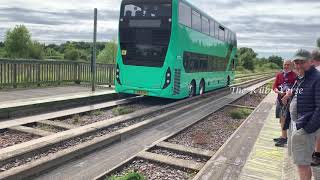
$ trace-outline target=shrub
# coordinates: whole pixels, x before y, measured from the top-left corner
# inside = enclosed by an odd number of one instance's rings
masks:
[[[29,57],[33,59],[37,59],[40,60],[44,59],[44,45],[43,45],[40,43],[36,41],[34,41],[30,44],[29,49]]]
[[[81,118],[79,114],[77,114],[73,116],[72,119],[74,124],[78,124],[80,122]]]
[[[124,107],[119,106],[117,107],[112,109],[112,113],[116,116],[127,114],[134,112],[132,111],[134,110]]]
[[[101,114],[104,113],[100,110],[94,110],[96,111],[92,111],[91,110],[90,115],[95,116],[103,115]]]
[[[80,56],[80,52],[76,49],[67,49],[64,54],[64,59],[67,60],[79,60]]]
[[[237,108],[239,109],[232,110],[230,113],[230,117],[232,117],[234,119],[243,119],[250,115],[252,112],[252,110],[243,108]]]

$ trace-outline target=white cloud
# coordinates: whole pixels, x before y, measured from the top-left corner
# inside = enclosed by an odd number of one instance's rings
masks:
[[[190,2],[209,14],[217,20],[233,30],[237,33],[240,46],[247,46],[252,48],[259,53],[266,55],[275,53],[288,55],[299,47],[303,48],[312,49],[315,43],[316,37],[320,37],[320,20],[319,15],[320,1],[314,0],[299,1],[297,0],[190,0]],[[52,1],[46,0],[1,0],[0,5],[0,10],[11,8],[11,11],[6,14],[0,14],[0,40],[3,40],[4,33],[8,28],[12,28],[16,24],[25,24],[31,31],[34,38],[43,42],[60,42],[68,40],[82,40],[91,41],[92,37],[92,24],[93,8],[98,8],[99,14],[98,28],[100,41],[104,41],[115,36],[118,28],[118,21],[117,17],[120,6],[120,0],[57,0]],[[21,13],[21,8],[30,12]]]

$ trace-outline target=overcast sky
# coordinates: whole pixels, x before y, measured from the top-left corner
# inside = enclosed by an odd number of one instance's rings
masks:
[[[188,0],[202,9],[216,19],[237,33],[238,37],[238,42],[240,47],[251,47],[262,56],[268,56],[273,54],[280,55],[284,57],[290,57],[297,48],[305,48],[311,50],[315,45],[315,41],[316,37],[320,37],[320,0]],[[3,41],[5,33],[8,29],[13,27],[17,24],[25,24],[30,30],[34,39],[47,43],[60,43],[66,41],[91,41],[92,37],[92,28],[93,8],[97,7],[99,11],[98,34],[98,41],[104,41],[109,40],[115,37],[117,32],[118,17],[120,4],[121,0],[0,0],[0,41]]]

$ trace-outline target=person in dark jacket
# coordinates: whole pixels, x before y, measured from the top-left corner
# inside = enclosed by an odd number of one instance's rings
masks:
[[[320,166],[320,133],[319,135],[318,133],[317,138],[316,144],[315,151],[312,157],[313,157],[313,159],[311,165],[312,166]],[[313,51],[311,55],[312,62],[315,67],[316,67],[319,72],[320,70],[320,49],[317,49],[313,50]]]
[[[292,89],[293,91],[287,94],[283,99],[283,103],[287,103],[289,98],[291,99],[290,104],[290,110],[291,124],[289,132],[289,140],[288,145],[289,155],[292,155],[293,161],[297,166],[299,174],[301,180],[311,180],[312,174],[311,168],[312,156],[315,146],[316,137],[320,132],[320,73],[312,64],[309,51],[303,50],[299,50],[293,59],[298,75],[297,82],[296,80],[295,84]]]
[[[289,128],[290,122],[290,118],[286,118],[286,113],[287,106],[284,105],[281,100],[282,98],[286,93],[286,91],[290,89],[293,85],[296,80],[297,75],[296,74],[296,73],[292,71],[293,66],[291,60],[285,60],[283,64],[283,70],[280,72],[276,74],[276,78],[274,83],[273,86],[273,91],[277,94],[278,94],[276,102],[276,118],[280,118],[281,132],[281,136],[278,138],[273,139],[275,142],[275,146],[280,147],[284,147],[285,144],[287,144],[287,131]]]

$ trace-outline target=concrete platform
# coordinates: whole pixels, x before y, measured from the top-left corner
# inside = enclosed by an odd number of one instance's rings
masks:
[[[200,171],[194,179],[197,180],[233,180],[238,179],[245,164],[260,132],[268,117],[274,104],[274,101],[276,97],[274,93],[270,93],[262,102],[240,127],[228,140],[215,154],[206,164],[204,168]]]
[[[241,180],[266,180],[264,179],[273,180],[299,180],[299,179],[296,167],[292,162],[291,156],[288,156],[288,147],[280,148],[274,146],[273,138],[280,136],[279,120],[275,118],[275,105],[271,111],[267,120],[255,144],[245,165],[239,178]],[[320,168],[313,168],[313,174],[315,180],[320,180]]]
[[[105,88],[99,89],[95,92],[91,92],[91,89],[88,87],[74,86],[68,86],[64,87],[59,87],[41,88],[20,90],[6,91],[0,91],[0,119],[8,119],[14,117],[20,117],[33,114],[39,114],[49,107],[52,110],[56,110],[70,106],[85,104],[96,102],[106,99],[116,94],[114,90]],[[69,101],[74,101],[71,104],[65,103]]]

